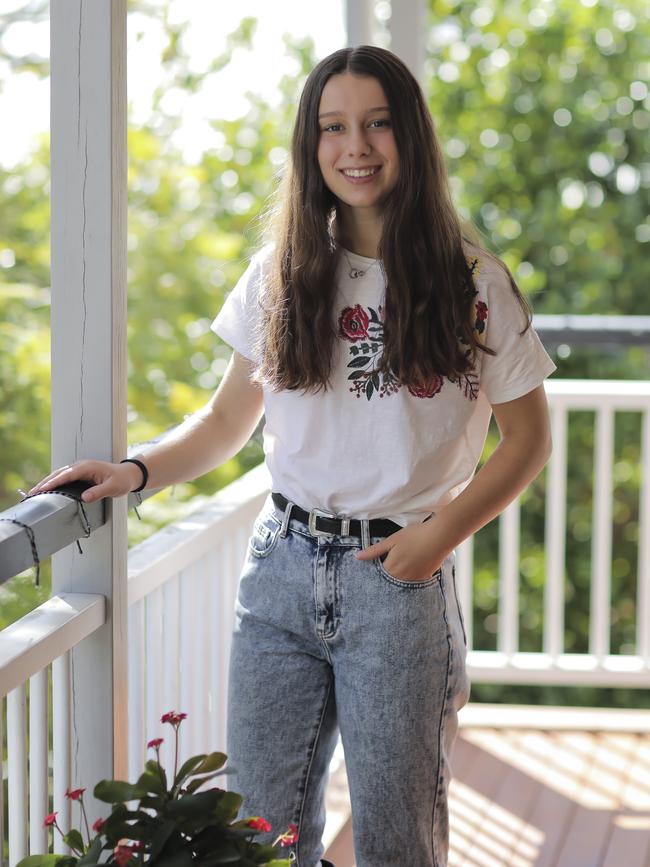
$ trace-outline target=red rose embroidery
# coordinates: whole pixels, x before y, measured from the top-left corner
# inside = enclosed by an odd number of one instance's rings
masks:
[[[409,386],[408,389],[409,393],[414,396],[420,398],[430,398],[437,394],[441,389],[443,385],[443,377],[436,374],[432,380],[426,386],[418,387],[413,387]]]
[[[340,336],[352,342],[369,338],[368,332],[369,318],[367,312],[358,304],[353,307],[344,308],[339,318],[339,330]]]
[[[488,315],[488,310],[487,306],[484,301],[480,301],[476,303],[476,314],[479,321],[483,322],[487,319]]]

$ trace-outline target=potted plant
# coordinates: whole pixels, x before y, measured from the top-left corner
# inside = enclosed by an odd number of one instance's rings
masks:
[[[56,828],[72,851],[71,855],[51,854],[29,856],[18,863],[17,867],[84,867],[106,863],[129,867],[146,864],[158,867],[178,867],[224,865],[244,867],[290,867],[291,859],[279,857],[281,849],[297,842],[297,827],[292,824],[270,844],[255,843],[254,838],[257,833],[271,831],[271,825],[260,815],[236,820],[242,799],[240,795],[215,786],[204,790],[203,785],[225,771],[226,754],[217,752],[192,756],[178,770],[178,730],[186,714],[171,711],[161,716],[161,721],[173,727],[175,739],[175,762],[171,784],[160,762],[159,750],[164,738],[152,739],[147,746],[155,751],[157,757],[146,762],[144,771],[135,784],[116,780],[101,780],[92,792],[97,799],[113,806],[110,815],[94,822],[91,835],[83,802],[84,789],[67,790],[66,798],[79,802],[87,839],[75,828],[64,835],[56,821],[56,811],[46,817],[45,826]],[[128,809],[127,802],[138,801],[136,809]]]

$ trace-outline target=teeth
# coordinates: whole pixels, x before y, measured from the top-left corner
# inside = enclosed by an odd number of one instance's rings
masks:
[[[343,170],[343,173],[347,176],[359,178],[369,176],[375,173],[379,169],[375,168],[371,168],[367,169],[362,169],[354,170],[356,169]]]

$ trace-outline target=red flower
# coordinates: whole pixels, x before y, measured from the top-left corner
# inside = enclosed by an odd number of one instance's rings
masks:
[[[99,818],[93,823],[92,828],[97,834],[101,833],[106,822],[106,819]]]
[[[147,747],[148,748],[156,748],[156,749],[163,743],[164,739],[162,738],[156,738],[148,742]]]
[[[408,389],[409,393],[414,396],[420,398],[430,398],[437,394],[441,389],[443,385],[443,377],[436,374],[431,382],[427,386],[413,387],[409,386]]]
[[[49,827],[57,824],[55,819],[58,811],[47,815],[44,820],[44,826]]]
[[[298,830],[296,825],[292,823],[289,823],[288,828],[289,830],[284,833],[279,839],[279,845],[282,847],[287,847],[296,843],[298,839]]]
[[[134,846],[124,845],[118,845],[114,851],[114,859],[120,867],[125,867],[133,855],[136,850]]]
[[[251,828],[265,832],[271,831],[272,827],[269,822],[262,818],[258,816],[250,819],[247,823]]]
[[[187,717],[187,713],[178,713],[174,711],[171,711],[164,714],[161,718],[161,723],[169,723],[176,726],[184,719]]]
[[[484,301],[480,301],[475,304],[477,319],[482,322],[483,322],[487,319],[488,315],[488,308]]]
[[[344,308],[339,318],[339,335],[344,338],[352,342],[367,338],[369,337],[368,331],[369,319],[368,315],[361,305],[357,304],[354,308],[348,307]]]
[[[86,789],[83,788],[73,790],[67,789],[65,793],[65,796],[72,800],[76,801],[80,799],[81,796]]]

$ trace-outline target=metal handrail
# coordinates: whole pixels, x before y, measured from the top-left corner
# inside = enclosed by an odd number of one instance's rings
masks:
[[[550,347],[566,344],[577,347],[612,348],[638,345],[650,348],[650,316],[596,315],[566,315],[536,314],[533,318],[533,325],[545,346]]]

